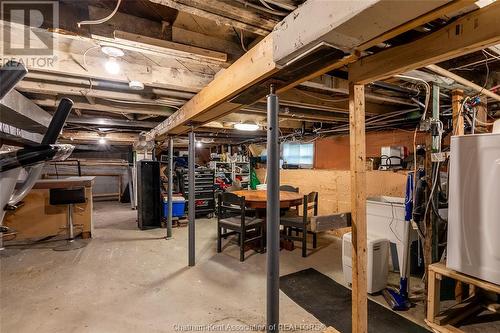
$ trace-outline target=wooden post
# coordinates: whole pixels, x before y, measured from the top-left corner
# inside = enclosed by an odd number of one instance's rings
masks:
[[[477,120],[481,122],[476,124],[476,133],[478,133],[489,132],[488,127],[488,126],[483,124],[488,122],[487,113],[487,97],[483,95],[483,96],[480,97],[481,102],[477,109],[477,114],[476,116]]]
[[[464,135],[464,122],[463,113],[460,112],[461,106],[463,99],[463,91],[458,89],[452,90],[452,111],[453,133],[455,135]]]
[[[366,275],[367,263],[366,259],[367,251],[366,204],[366,170],[365,111],[365,106],[364,85],[357,85],[350,82],[349,87],[350,133],[350,161],[351,183],[351,206],[352,228],[352,333],[365,333],[368,331],[367,326],[367,282]]]
[[[440,308],[440,279],[436,272],[429,268],[428,271],[428,286],[427,309],[427,319],[429,322],[434,323],[435,317],[439,314]]]

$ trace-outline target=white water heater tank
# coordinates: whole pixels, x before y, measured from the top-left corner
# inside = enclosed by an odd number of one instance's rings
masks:
[[[500,142],[500,133],[496,134],[487,134],[456,136],[451,137],[451,146],[449,192],[449,203],[447,253],[447,267],[455,270],[500,285]]]

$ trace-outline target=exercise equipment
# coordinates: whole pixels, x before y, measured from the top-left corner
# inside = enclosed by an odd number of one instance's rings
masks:
[[[26,196],[40,176],[45,162],[50,161],[59,161],[64,160],[70,155],[74,148],[74,146],[66,144],[55,144],[56,141],[73,106],[73,102],[67,98],[63,98],[60,102],[56,111],[40,144],[24,148],[17,150],[0,153],[0,249],[2,249],[2,234],[9,231],[2,224],[6,210],[14,210],[19,206],[19,202]],[[20,63],[10,61],[5,66],[0,69],[0,98],[2,98],[13,89],[18,82],[27,74],[26,68]],[[27,170],[27,176],[23,183],[16,189],[17,181],[23,169]]]

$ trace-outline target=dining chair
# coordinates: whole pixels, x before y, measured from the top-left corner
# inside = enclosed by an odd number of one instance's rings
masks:
[[[298,193],[299,191],[299,189],[300,188],[289,185],[281,185],[279,188],[280,191],[291,192],[293,192]]]
[[[280,218],[280,223],[284,228],[282,235],[283,239],[302,242],[302,257],[307,257],[307,234],[310,233],[313,237],[313,248],[317,248],[317,237],[316,233],[310,232],[310,228],[311,218],[318,215],[318,192],[312,192],[303,196],[303,211],[302,216],[288,216]],[[292,231],[295,231],[295,236],[292,236]]]
[[[225,192],[227,193],[220,193],[218,199],[219,204],[218,209],[217,234],[217,251],[218,253],[222,252],[222,239],[232,235],[238,235],[238,241],[240,249],[240,261],[244,261],[245,245],[248,243],[259,240],[260,252],[263,250],[264,232],[264,220],[259,218],[247,216],[247,210],[245,206],[245,196],[240,197],[235,194]],[[250,238],[247,237],[250,231],[254,231],[257,235]]]
[[[289,208],[280,208],[280,216],[282,217],[288,214],[294,216],[294,215],[298,215],[299,207],[300,206],[295,206],[295,209],[293,210]],[[280,191],[289,192],[299,193],[299,188],[291,185],[280,185],[279,189]]]

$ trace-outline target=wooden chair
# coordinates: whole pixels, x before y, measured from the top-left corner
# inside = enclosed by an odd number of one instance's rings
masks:
[[[295,210],[291,210],[290,208],[281,208],[280,211],[280,217],[282,217],[288,214],[288,215],[295,216],[293,215],[298,215],[299,207],[300,206],[295,206]],[[300,188],[289,185],[281,185],[279,188],[280,191],[289,192],[299,193],[299,189]]]
[[[313,235],[313,248],[317,248],[317,234],[310,231],[311,216],[317,216],[318,212],[318,192],[312,192],[307,195],[304,195],[303,202],[303,216],[285,217],[281,217],[280,223],[284,228],[282,235],[283,239],[302,242],[302,257],[307,257],[307,234],[310,233]],[[295,231],[295,236],[292,236],[292,231]]]
[[[299,188],[298,187],[294,187],[290,185],[281,185],[279,188],[280,191],[293,192],[297,193],[299,192]]]
[[[260,251],[262,252],[263,248],[264,232],[264,220],[254,217],[246,216],[245,197],[239,197],[232,193],[220,193],[218,199],[219,204],[218,209],[217,236],[217,251],[218,253],[222,252],[222,238],[227,238],[228,236],[237,234],[238,236],[240,251],[240,261],[244,261],[245,244],[259,239],[260,245]],[[258,234],[251,238],[247,238],[247,233],[253,230]]]

